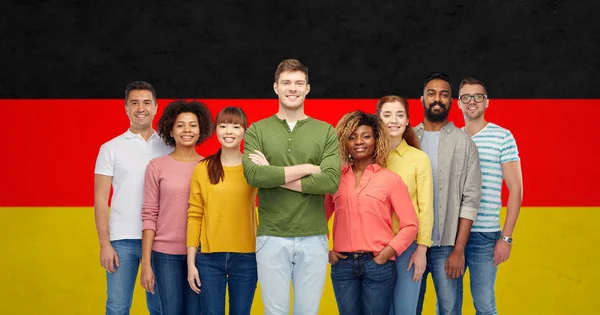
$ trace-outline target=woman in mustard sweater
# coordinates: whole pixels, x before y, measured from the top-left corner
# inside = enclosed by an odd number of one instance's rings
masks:
[[[420,150],[419,140],[409,124],[408,102],[400,96],[390,95],[381,98],[376,104],[377,114],[388,128],[391,138],[390,144],[391,152],[389,153],[386,167],[399,175],[407,186],[415,210],[418,218],[418,234],[416,239],[409,248],[400,255],[396,257],[397,279],[392,306],[390,311],[390,315],[414,315],[416,311],[421,283],[421,279],[426,267],[426,251],[432,244],[432,232],[434,220],[433,209],[433,180],[431,163],[426,153]],[[393,217],[394,230],[397,231],[398,219]]]
[[[250,314],[257,283],[257,269],[255,252],[256,230],[257,223],[255,209],[255,203],[257,190],[247,184],[243,171],[240,144],[247,128],[247,117],[241,109],[234,107],[225,107],[216,117],[216,135],[222,147],[218,152],[202,161],[195,169],[191,179],[187,229],[188,281],[191,288],[201,296],[203,314],[214,314],[223,315],[225,311],[226,286],[229,290],[229,306],[230,314]]]

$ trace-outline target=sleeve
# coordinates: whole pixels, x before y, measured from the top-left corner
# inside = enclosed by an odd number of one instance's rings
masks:
[[[322,173],[304,177],[301,180],[302,192],[309,194],[334,194],[337,190],[340,182],[341,170],[341,160],[339,156],[339,145],[336,133],[332,126],[329,124],[325,146],[322,154],[321,161],[319,165]]]
[[[108,144],[105,144],[100,147],[95,166],[95,174],[109,176],[114,176],[114,162],[113,157],[112,150],[110,149]]]
[[[206,169],[206,163],[201,162],[194,170],[190,185],[190,189],[189,206],[187,220],[187,226],[186,247],[198,247],[200,244],[201,229],[204,215],[205,203],[201,192],[203,184],[202,178],[202,174]]]
[[[420,160],[417,169],[417,200],[418,229],[417,244],[424,245],[429,247],[433,244],[432,237],[432,233],[434,221],[433,198],[433,177],[430,159],[425,156],[425,158]]]
[[[503,140],[500,150],[500,163],[503,164],[509,162],[521,160],[518,154],[518,150],[515,139],[510,131],[508,131]]]
[[[479,155],[477,148],[473,140],[469,137],[467,146],[468,150],[467,171],[466,170],[465,182],[461,201],[459,217],[475,221],[480,204],[482,184],[482,178]]]
[[[274,188],[285,184],[285,174],[284,167],[280,166],[261,166],[255,165],[247,156],[257,150],[263,152],[262,149],[260,137],[257,130],[256,124],[254,123],[247,129],[244,139],[244,153],[242,159],[243,168],[245,177],[249,185],[258,188]]]
[[[142,207],[142,221],[143,225],[142,230],[152,230],[156,232],[156,225],[159,211],[160,185],[160,181],[158,173],[151,160],[146,167],[144,183],[144,201]]]
[[[397,255],[402,254],[411,244],[417,235],[418,229],[418,219],[407,187],[399,176],[391,189],[390,198],[391,205],[399,221],[399,231],[388,244],[394,249]]]

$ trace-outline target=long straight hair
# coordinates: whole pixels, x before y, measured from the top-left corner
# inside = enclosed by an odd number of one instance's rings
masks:
[[[246,130],[247,128],[247,117],[243,110],[237,107],[226,107],[217,114],[215,121],[215,131],[219,124],[226,123],[238,124]],[[215,185],[224,180],[225,176],[223,166],[221,161],[222,147],[216,153],[207,157],[201,162],[207,163],[208,176],[211,184]]]
[[[376,109],[377,109],[376,113],[379,118],[380,116],[382,107],[385,103],[398,101],[404,108],[408,119],[410,119],[409,112],[409,106],[407,100],[400,96],[394,95],[389,95],[383,97],[379,99],[376,105]],[[405,127],[404,133],[403,131],[402,137],[407,143],[407,144],[421,150],[419,141],[417,138],[416,134],[410,124]],[[394,148],[390,148],[393,150]]]

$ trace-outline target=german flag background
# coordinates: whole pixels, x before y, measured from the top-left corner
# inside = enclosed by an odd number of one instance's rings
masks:
[[[278,104],[272,88],[274,69],[283,58],[298,58],[308,66],[311,88],[306,105],[308,115],[335,124],[343,113],[356,109],[374,112],[376,99],[389,93],[409,97],[412,126],[423,119],[423,108],[419,101],[425,76],[434,70],[450,74],[455,97],[460,79],[471,76],[485,81],[491,101],[485,118],[513,131],[519,147],[524,179],[524,199],[510,259],[499,267],[496,289],[500,314],[596,314],[598,308],[597,285],[600,281],[599,227],[600,217],[600,195],[597,188],[600,175],[597,128],[600,105],[600,43],[599,2],[591,0],[571,2],[557,0],[505,1],[311,1],[221,1],[172,2],[158,1],[112,3],[97,1],[51,3],[47,1],[6,1],[0,4],[2,15],[0,22],[0,117],[4,134],[0,159],[0,314],[103,314],[106,288],[104,272],[99,263],[99,249],[93,217],[93,170],[99,146],[129,128],[123,100],[125,84],[138,79],[153,83],[159,98],[159,115],[170,100],[181,98],[202,100],[215,115],[224,105],[242,106],[252,122],[275,113]],[[320,314],[338,314],[330,280],[326,282]],[[146,314],[143,291],[137,284],[132,314]],[[430,284],[424,314],[435,314],[434,291]],[[205,156],[216,151],[217,141],[212,138],[198,149]],[[464,125],[462,116],[454,101],[449,118],[459,126]],[[466,276],[464,314],[474,314]],[[264,313],[258,289],[252,314]]]

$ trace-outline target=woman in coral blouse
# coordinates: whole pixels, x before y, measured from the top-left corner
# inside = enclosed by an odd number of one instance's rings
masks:
[[[390,151],[387,162],[387,168],[401,176],[407,187],[419,221],[418,234],[416,239],[409,248],[396,258],[396,264],[398,276],[390,315],[414,315],[417,309],[421,280],[426,267],[426,256],[427,250],[432,244],[432,234],[434,217],[433,204],[433,179],[431,162],[426,153],[420,150],[420,143],[409,123],[408,103],[403,97],[393,95],[381,97],[376,105],[377,115],[384,123],[390,134]],[[396,232],[397,219],[394,215],[393,221]]]
[[[328,256],[331,264],[331,278],[340,315],[357,314],[388,315],[391,306],[396,279],[395,255],[400,255],[410,246],[417,234],[417,218],[406,186],[398,175],[385,168],[389,147],[389,131],[376,116],[356,111],[347,114],[339,121],[336,129],[340,145],[340,154],[344,162],[339,188],[335,194],[326,196],[326,210],[328,219],[335,213],[333,228],[333,249]],[[394,212],[399,220],[399,232],[395,234],[392,227],[392,216]]]
[[[201,295],[203,315],[225,315],[226,287],[229,292],[229,315],[249,315],[256,288],[258,276],[255,249],[257,223],[255,205],[257,190],[247,184],[243,171],[240,144],[247,128],[247,119],[245,113],[238,107],[225,107],[216,117],[216,135],[221,147],[217,153],[206,158],[195,168],[192,178],[189,199],[188,222],[187,226],[188,280],[190,288]]]
[[[211,114],[204,104],[194,101],[189,102],[178,100],[167,105],[158,123],[158,133],[167,145],[174,146],[174,151],[168,155],[151,160],[146,169],[144,187],[144,200],[142,208],[143,229],[142,238],[142,268],[140,280],[142,286],[151,293],[155,294],[155,282],[158,289],[163,314],[198,314],[200,310],[200,297],[187,286],[186,239],[185,231],[187,218],[188,200],[192,172],[202,158],[196,151],[196,147],[212,134]]]

